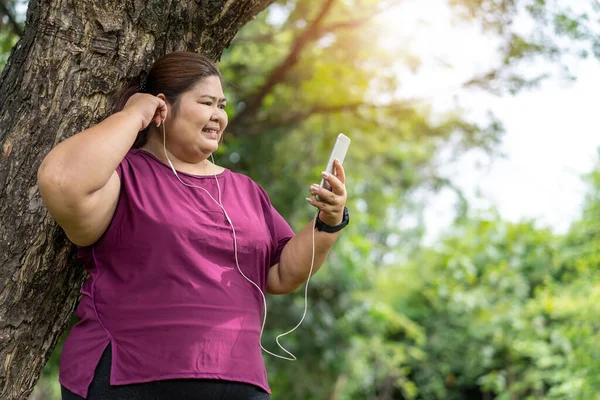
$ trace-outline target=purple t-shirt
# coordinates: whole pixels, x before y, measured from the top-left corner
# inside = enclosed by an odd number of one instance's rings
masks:
[[[62,349],[59,382],[72,392],[85,397],[102,353],[108,344],[112,344],[112,365],[110,381],[113,385],[138,383],[175,378],[199,378],[222,379],[255,384],[270,393],[259,341],[263,308],[261,295],[255,287],[243,278],[235,265],[233,233],[222,211],[203,190],[186,186],[177,180],[171,169],[150,153],[142,150],[131,150],[116,170],[122,183],[116,212],[107,230],[99,240],[91,246],[79,248],[79,255],[92,276],[84,283],[77,315],[80,320],[72,329]],[[271,204],[266,192],[247,176],[226,170],[218,176],[222,194],[222,202],[236,229],[239,266],[245,274],[265,291],[269,268],[278,263],[282,248],[295,233]],[[180,172],[179,176],[187,184],[204,187],[218,200],[217,184],[214,176],[197,176]]]

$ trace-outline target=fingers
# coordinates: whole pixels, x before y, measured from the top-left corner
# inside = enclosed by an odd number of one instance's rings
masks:
[[[345,172],[340,162],[336,159],[334,162],[334,173],[330,174],[324,171],[322,174],[324,180],[331,186],[331,190],[326,189],[316,184],[311,185],[310,191],[313,196],[318,196],[320,201],[330,204],[344,204],[347,195],[345,185]]]
[[[167,106],[165,102],[161,99],[157,97],[155,98],[158,100],[158,104],[155,112],[155,116],[153,120],[157,127],[158,127],[165,121],[167,114]]]
[[[339,213],[344,210],[343,209],[340,205],[328,203],[324,201],[320,201],[313,197],[309,197],[311,198],[306,198],[307,202],[324,213],[330,214],[335,213]]]
[[[165,101],[159,98],[159,106],[160,116],[162,120],[162,121],[166,120],[168,108],[167,109],[167,105]]]
[[[329,174],[325,172],[322,173],[323,179],[328,182],[332,189],[333,193],[340,195],[345,195],[345,184],[344,186],[345,178],[345,173],[340,163],[336,161],[334,164],[334,174]]]
[[[311,198],[307,198],[307,201],[312,205],[318,208],[323,211],[327,209],[342,209],[344,204],[346,200],[346,195],[345,188],[342,184],[341,193],[337,194],[316,184],[312,184],[310,188],[310,192],[312,196],[317,196],[318,199]]]
[[[344,209],[342,205],[334,205],[319,201],[313,198],[307,198],[307,202],[319,210],[318,216],[319,220],[328,225],[333,226],[339,225],[343,219],[343,211]]]
[[[306,198],[307,202],[316,208],[320,211],[319,218],[322,221],[332,226],[338,225],[343,218],[343,211],[347,196],[345,185],[345,174],[341,164],[338,160],[334,160],[333,174],[322,173],[323,179],[331,185],[332,190],[326,189],[316,184],[311,185],[310,192],[312,196],[317,196],[317,198]]]
[[[337,195],[333,192],[322,187],[316,184],[312,184],[310,188],[311,195],[319,197],[320,202],[324,202],[333,205],[339,203],[343,200],[343,197]]]
[[[339,179],[341,183],[345,185],[346,178],[345,176],[345,172],[342,165],[337,158],[334,161],[334,175]]]

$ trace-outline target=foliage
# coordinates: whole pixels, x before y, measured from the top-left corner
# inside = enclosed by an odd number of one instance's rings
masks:
[[[2,4],[0,6],[0,71],[4,68],[13,47],[17,42],[21,33],[25,19],[24,10],[26,8],[27,0],[2,0]]]
[[[569,70],[566,60],[570,58],[584,58],[593,57],[600,60],[600,21],[597,16],[600,9],[597,1],[564,2],[553,0],[449,0],[451,4],[459,16],[470,21],[476,20],[486,32],[490,32],[501,38],[501,51],[496,67],[486,73],[472,79],[469,84],[484,88],[496,93],[515,93],[525,88],[537,87],[544,80],[558,74],[550,72],[557,64],[560,68],[558,76],[568,80],[577,79]],[[534,60],[538,66],[535,71],[523,72]],[[542,60],[551,61],[544,66]]]
[[[600,389],[598,340],[600,328],[598,303],[600,276],[598,269],[598,219],[600,180],[600,166],[589,176],[590,190],[581,219],[575,222],[566,237],[557,236],[531,222],[507,223],[492,213],[463,219],[455,225],[438,245],[423,250],[411,260],[380,272],[374,289],[364,293],[365,298],[383,305],[397,318],[407,318],[421,330],[426,340],[417,350],[426,357],[409,359],[405,366],[408,373],[405,380],[412,382],[421,399],[495,398],[500,399],[595,399]],[[407,343],[407,338],[401,337],[397,343]]]

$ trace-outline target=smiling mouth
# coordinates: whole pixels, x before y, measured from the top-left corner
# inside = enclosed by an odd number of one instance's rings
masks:
[[[217,134],[218,132],[218,130],[214,129],[203,129],[202,131],[206,133],[213,134]]]

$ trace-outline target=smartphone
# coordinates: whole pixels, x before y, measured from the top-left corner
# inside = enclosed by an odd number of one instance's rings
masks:
[[[341,165],[343,162],[349,147],[351,140],[347,136],[342,133],[341,132],[338,136],[332,151],[327,165],[325,171],[333,175],[333,169],[334,161],[337,157]],[[322,187],[326,189],[331,191],[332,189],[328,182],[322,179],[320,185]]]

